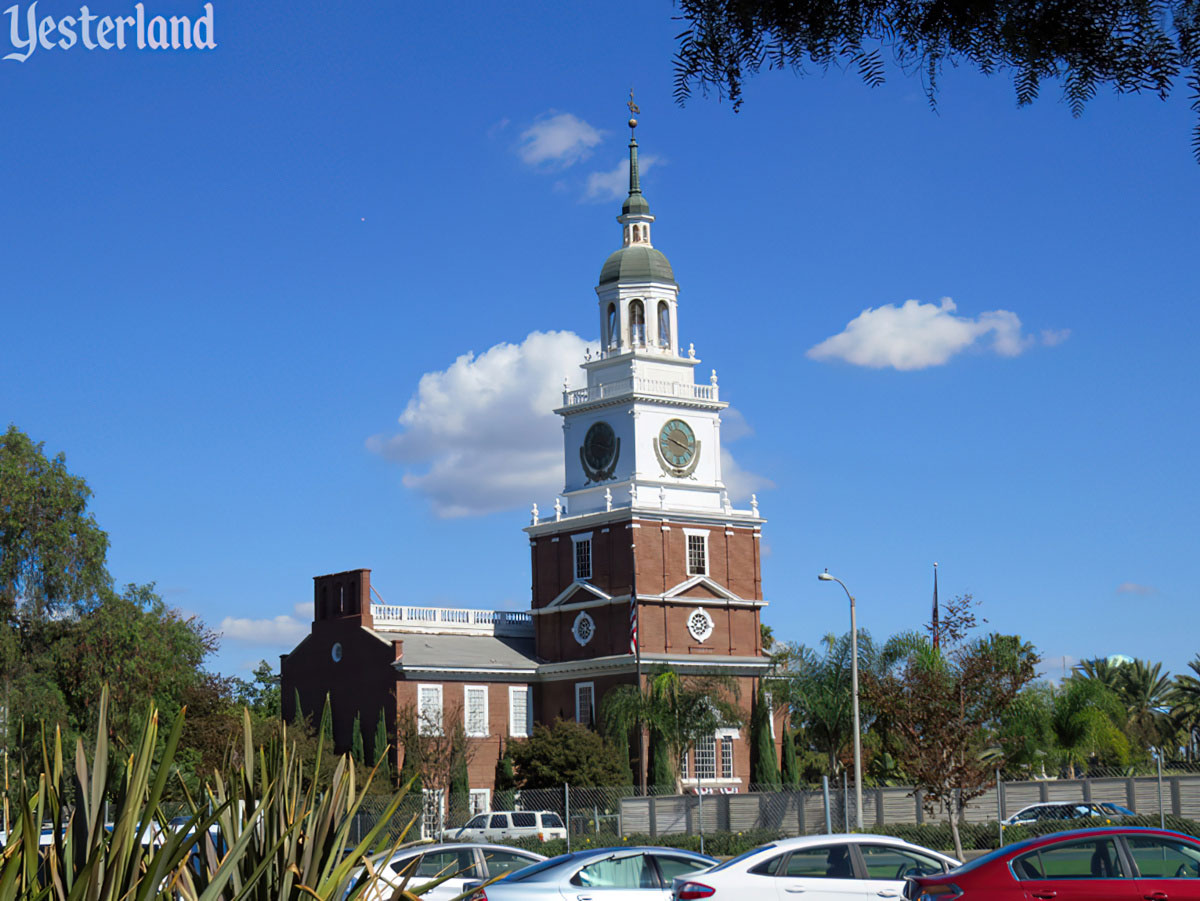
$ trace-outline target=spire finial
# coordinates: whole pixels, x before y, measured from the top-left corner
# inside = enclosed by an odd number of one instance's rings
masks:
[[[631,195],[641,195],[637,156],[637,143],[635,135],[635,130],[637,126],[637,119],[633,117],[640,114],[640,109],[634,100],[634,93],[631,86],[630,93],[630,98],[626,105],[630,109],[631,117],[628,124],[631,130],[631,134],[629,146],[630,154],[630,174],[629,193]]]

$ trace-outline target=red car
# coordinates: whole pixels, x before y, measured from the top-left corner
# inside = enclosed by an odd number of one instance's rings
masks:
[[[944,874],[909,878],[903,896],[911,901],[1114,901],[1200,901],[1200,841],[1179,833],[1157,829],[1113,826],[1053,833],[1006,846]]]

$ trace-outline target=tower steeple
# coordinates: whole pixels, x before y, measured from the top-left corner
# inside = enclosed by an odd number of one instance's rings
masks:
[[[632,115],[641,112],[633,100],[633,93],[631,89],[628,105],[631,115],[628,124],[630,128],[629,155],[629,188],[628,195],[622,206],[622,215],[617,219],[623,225],[623,246],[638,245],[650,245],[650,223],[654,221],[649,205],[641,192],[638,162],[638,145],[635,133],[638,122]]]

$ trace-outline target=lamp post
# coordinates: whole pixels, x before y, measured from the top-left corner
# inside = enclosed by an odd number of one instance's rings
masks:
[[[852,689],[853,729],[855,792],[855,817],[856,827],[860,832],[863,828],[861,765],[861,747],[858,678],[856,607],[855,599],[843,582],[826,571],[817,575],[819,580],[836,582],[842,586],[850,602],[850,613],[852,652],[851,667]]]

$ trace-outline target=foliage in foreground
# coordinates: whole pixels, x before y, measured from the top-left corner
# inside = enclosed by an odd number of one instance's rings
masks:
[[[311,777],[320,771],[319,759],[310,772],[288,741],[286,728],[262,746],[254,746],[249,715],[245,715],[239,762],[205,784],[203,797],[189,798],[186,826],[171,828],[162,804],[183,730],[183,715],[177,716],[160,750],[158,712],[152,708],[131,755],[111,761],[108,728],[108,690],[102,692],[94,750],[90,762],[80,739],[76,745],[73,773],[67,766],[59,731],[43,743],[42,772],[22,781],[37,788],[24,791],[15,809],[13,827],[0,857],[0,901],[105,901],[177,898],[187,901],[338,899],[360,897],[378,878],[367,858],[371,853],[398,848],[413,821],[402,827],[394,843],[385,837],[405,793],[397,793],[372,828],[357,844],[350,841],[354,820],[374,773],[360,788],[349,760],[340,758],[328,780]],[[415,898],[432,883],[395,893],[398,898]],[[42,824],[51,823],[52,844],[40,846]],[[366,876],[351,887],[353,872],[366,863]],[[106,804],[112,823],[105,823]]]

